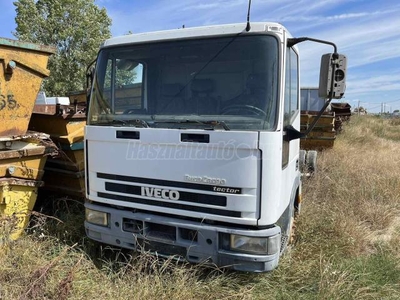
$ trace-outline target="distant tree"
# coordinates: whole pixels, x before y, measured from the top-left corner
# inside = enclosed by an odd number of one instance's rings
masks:
[[[358,109],[358,107],[354,108],[354,113],[365,114],[369,113],[366,111],[368,110],[363,107],[361,105]]]
[[[57,47],[57,53],[51,56],[49,62],[50,77],[44,81],[43,88],[47,95],[56,96],[62,96],[69,92],[83,89],[86,83],[85,74],[86,69],[89,63],[94,60],[101,43],[103,41],[111,36],[110,30],[111,20],[108,16],[105,8],[99,8],[94,2],[94,0],[19,0],[13,3],[16,7],[16,16],[15,20],[17,25],[16,31],[13,35],[20,40],[47,45],[51,45]]]

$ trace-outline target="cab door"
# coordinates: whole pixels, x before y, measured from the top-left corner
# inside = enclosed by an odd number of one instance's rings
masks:
[[[284,101],[283,110],[284,108],[283,124],[282,153],[282,171],[283,175],[282,186],[282,193],[286,203],[289,203],[292,197],[293,191],[296,187],[296,183],[299,179],[299,147],[300,139],[296,139],[289,141],[286,138],[286,134],[285,130],[289,125],[293,126],[296,130],[300,131],[300,125],[299,80],[299,59],[298,55],[293,48],[286,48],[285,65],[285,87],[283,101]]]

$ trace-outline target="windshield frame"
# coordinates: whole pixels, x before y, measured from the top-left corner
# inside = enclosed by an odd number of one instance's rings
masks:
[[[264,125],[257,129],[236,128],[232,129],[238,131],[275,131],[278,126],[280,105],[280,79],[281,73],[280,69],[281,63],[281,45],[278,38],[273,34],[263,34],[257,33],[243,35],[239,34],[216,37],[196,38],[189,38],[178,40],[158,41],[117,46],[106,47],[100,50],[98,54],[95,76],[94,77],[90,103],[88,113],[88,125],[95,125],[102,126],[106,125],[115,126],[119,126],[111,123],[115,118],[105,118],[104,122],[100,123],[93,109],[97,101],[96,97],[99,97],[99,84],[104,83],[105,79],[99,80],[98,66],[103,66],[108,59],[103,57],[108,53],[126,51],[138,47],[144,47],[158,45],[162,46],[166,44],[171,45],[193,41],[209,41],[225,39],[229,42],[222,48],[220,52],[226,48],[237,39],[256,37],[266,37],[274,41],[274,47],[273,51],[275,56],[275,64],[273,74],[273,90],[268,92],[271,98],[272,103],[270,108],[273,114],[273,121],[267,129],[265,125],[267,122],[266,117],[263,121]],[[206,123],[221,122],[225,124],[232,120],[240,122],[249,122],[256,121],[256,116],[230,115],[219,114],[213,115],[197,115],[193,114],[171,115],[145,114],[128,114],[128,118],[116,118],[121,121],[138,120],[146,122],[150,127],[159,128],[169,128],[190,129],[193,127],[197,128],[201,122]],[[141,61],[143,65],[143,82],[141,89],[143,94],[142,101],[147,102],[147,93],[144,91],[152,88],[147,81],[147,62]],[[111,84],[110,87],[112,95],[112,110],[115,111],[115,84]],[[115,62],[113,62],[112,73],[112,81],[115,82]],[[141,122],[126,122],[125,126],[136,126]],[[184,126],[171,126],[166,124],[174,122]],[[114,116],[125,116],[124,114],[107,114],[107,117]],[[226,129],[227,126],[217,126],[212,129]],[[220,54],[218,52],[207,64]],[[165,123],[166,127],[155,125]],[[185,88],[193,79],[184,84]],[[200,74],[204,67],[197,71]]]

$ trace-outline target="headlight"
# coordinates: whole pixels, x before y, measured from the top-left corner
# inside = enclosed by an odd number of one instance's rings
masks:
[[[106,213],[86,208],[85,213],[85,218],[87,222],[92,223],[97,225],[108,226],[108,214]]]
[[[272,255],[278,252],[280,248],[280,234],[270,237],[250,237],[238,235],[231,235],[230,240],[230,249],[236,251],[249,253],[254,254],[263,254]]]

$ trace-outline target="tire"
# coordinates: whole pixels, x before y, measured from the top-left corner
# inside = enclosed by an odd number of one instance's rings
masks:
[[[300,150],[299,153],[299,169],[301,173],[304,173],[306,166],[306,151],[304,150]]]
[[[285,220],[284,229],[282,231],[281,251],[281,255],[285,253],[289,246],[293,243],[294,239],[295,218],[295,211],[293,203],[291,203],[286,212],[286,216]]]
[[[307,152],[306,159],[306,165],[309,173],[314,174],[317,172],[317,151],[311,150]]]

